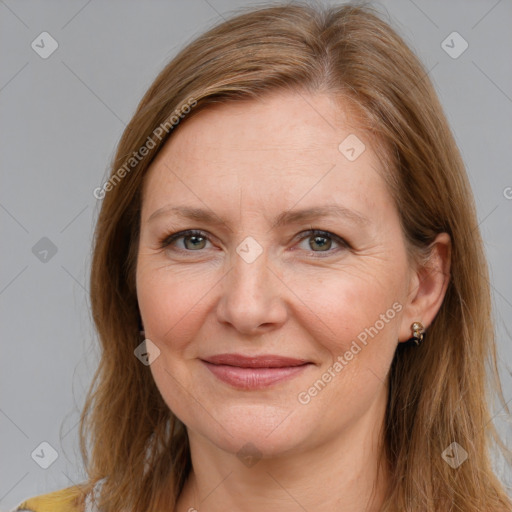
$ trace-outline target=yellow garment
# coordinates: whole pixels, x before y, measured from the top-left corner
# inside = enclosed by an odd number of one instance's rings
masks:
[[[24,501],[10,512],[26,511],[37,512],[83,512],[85,507],[84,496],[82,490],[77,485],[30,498]]]

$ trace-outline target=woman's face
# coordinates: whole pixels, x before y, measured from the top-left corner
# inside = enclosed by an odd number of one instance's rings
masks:
[[[408,309],[417,281],[409,267],[398,215],[370,141],[328,96],[278,93],[259,101],[235,102],[204,110],[181,126],[152,163],[144,187],[137,271],[138,299],[146,335],[161,352],[149,368],[165,401],[193,435],[233,454],[253,445],[264,457],[315,448],[346,431],[356,433],[361,425],[377,425],[384,412],[387,394],[386,377],[397,343],[410,337]],[[181,234],[171,241],[170,235],[190,229],[199,233]]]

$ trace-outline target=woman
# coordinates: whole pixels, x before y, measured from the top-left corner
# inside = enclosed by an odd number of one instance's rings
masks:
[[[81,443],[89,479],[81,485],[27,501],[16,510],[187,511],[246,510],[494,512],[511,510],[512,502],[491,469],[490,450],[499,443],[487,404],[486,371],[488,364],[499,396],[487,269],[470,188],[463,163],[434,90],[422,66],[399,36],[370,9],[349,5],[321,11],[309,6],[288,5],[251,11],[224,22],[189,45],[161,72],[142,100],[119,145],[109,180],[94,192],[103,202],[97,225],[91,279],[92,310],[102,345],[102,359],[82,415]]]

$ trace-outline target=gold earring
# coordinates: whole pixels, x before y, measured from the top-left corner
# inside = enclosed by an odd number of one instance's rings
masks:
[[[424,338],[425,330],[423,324],[420,322],[413,322],[411,325],[412,336],[409,341],[410,341],[414,342],[417,346],[421,344]]]

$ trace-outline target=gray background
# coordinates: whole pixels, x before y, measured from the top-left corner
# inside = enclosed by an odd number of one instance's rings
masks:
[[[0,270],[0,297],[2,333],[0,383],[0,509],[7,510],[25,497],[72,485],[83,478],[77,443],[77,419],[98,358],[89,311],[88,275],[93,227],[100,203],[91,192],[103,182],[118,139],[142,95],[162,67],[183,46],[237,7],[257,4],[238,0],[140,1],[28,1],[0,0],[0,144],[1,166],[0,213],[3,263]],[[470,0],[462,1],[390,0],[377,5],[388,11],[394,26],[427,66],[462,152],[474,191],[491,270],[501,370],[506,401],[512,400],[512,343],[512,242],[512,170],[512,3],[508,0]],[[38,466],[30,454],[45,440],[58,451],[58,459],[46,470]],[[42,59],[30,45],[45,30],[60,44],[50,58]],[[440,45],[452,31],[458,31],[470,47],[455,60]],[[58,252],[35,256],[33,248],[44,236],[51,240]],[[497,423],[503,428],[502,414],[497,411]],[[512,445],[511,429],[508,425],[507,442]]]

